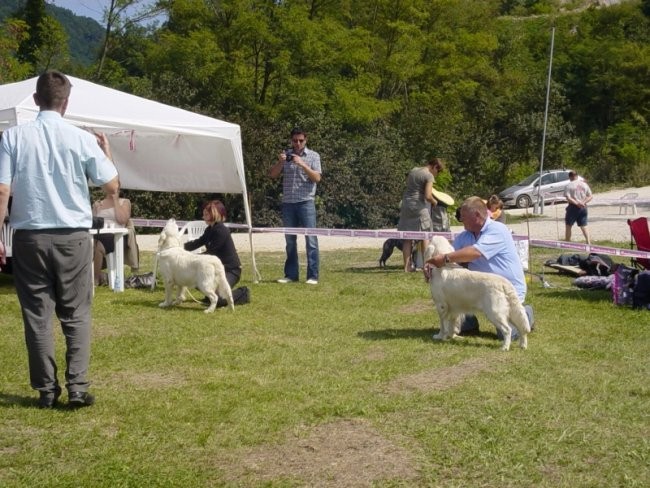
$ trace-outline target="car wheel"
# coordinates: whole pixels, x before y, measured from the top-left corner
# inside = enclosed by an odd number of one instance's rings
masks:
[[[529,196],[524,194],[525,195],[520,195],[516,200],[516,204],[517,208],[527,208],[531,206],[532,202],[531,198]]]

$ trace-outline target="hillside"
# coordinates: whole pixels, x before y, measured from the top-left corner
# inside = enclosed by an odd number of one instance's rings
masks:
[[[95,59],[103,38],[104,32],[103,27],[96,21],[88,17],[77,16],[69,10],[58,7],[54,5],[46,4],[46,11],[61,23],[69,37],[68,42],[70,55],[73,62],[84,66],[92,63]],[[23,6],[26,0],[3,0],[0,4],[0,22],[14,15],[16,11]]]

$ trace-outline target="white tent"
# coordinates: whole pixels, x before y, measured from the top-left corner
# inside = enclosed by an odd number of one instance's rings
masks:
[[[108,136],[115,163],[119,171],[121,186],[126,189],[177,192],[233,193],[242,195],[249,235],[252,226],[246,187],[240,129],[237,125],[132,95],[70,76],[72,88],[65,119],[75,125],[89,130],[104,132]],[[33,101],[37,77],[0,86],[0,130],[35,119],[39,109]],[[251,234],[251,253],[253,253]]]

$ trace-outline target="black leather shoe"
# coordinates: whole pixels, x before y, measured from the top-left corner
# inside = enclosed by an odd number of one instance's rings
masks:
[[[54,391],[44,392],[40,392],[40,396],[38,402],[38,408],[46,409],[50,409],[56,407],[58,403],[58,399],[61,394],[61,389],[58,385]]]
[[[89,406],[93,405],[95,402],[95,397],[87,392],[74,392],[69,394],[69,406],[72,408],[77,408]]]

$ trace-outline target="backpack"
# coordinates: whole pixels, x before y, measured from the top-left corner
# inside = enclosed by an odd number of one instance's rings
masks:
[[[151,288],[155,282],[155,277],[153,272],[139,275],[132,275],[125,279],[124,286],[126,288]]]
[[[641,271],[637,276],[632,295],[632,306],[635,308],[640,308],[650,310],[650,271]]]
[[[623,264],[619,264],[615,267],[614,274],[614,278],[611,289],[612,291],[612,297],[615,305],[633,305],[633,295],[636,275],[638,274],[638,270],[627,266]]]

